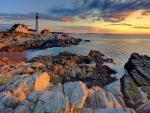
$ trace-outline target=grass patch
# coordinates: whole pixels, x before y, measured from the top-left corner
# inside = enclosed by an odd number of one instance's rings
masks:
[[[6,84],[9,80],[9,77],[4,77],[0,76],[0,85]]]

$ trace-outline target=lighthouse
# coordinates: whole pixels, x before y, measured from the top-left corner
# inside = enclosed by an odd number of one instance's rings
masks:
[[[39,34],[40,30],[40,20],[39,15],[40,14],[36,13],[36,18],[35,29],[37,34]]]

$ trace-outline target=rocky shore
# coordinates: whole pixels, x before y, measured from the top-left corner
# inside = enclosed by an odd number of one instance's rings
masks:
[[[149,113],[150,109],[149,94],[150,90],[149,81],[150,57],[146,56],[141,56],[135,53],[131,55],[131,57],[125,66],[125,68],[128,72],[120,79],[111,75],[117,75],[118,72],[105,65],[107,63],[114,64],[112,59],[106,57],[101,53],[97,51],[91,51],[88,56],[80,56],[66,52],[61,53],[56,56],[40,56],[23,62],[17,65],[10,64],[2,66],[0,72],[0,112],[3,113],[137,113]]]
[[[123,72],[120,70],[112,67],[116,65],[111,58],[108,58],[103,54],[98,51],[91,50],[87,56],[81,56],[67,52],[60,53],[55,56],[47,55],[49,56],[40,56],[30,59],[26,59],[24,55],[23,56],[23,51],[33,49],[43,49],[53,47],[64,47],[72,45],[78,45],[81,40],[70,37],[57,37],[44,39],[40,38],[24,40],[18,40],[1,48],[0,51],[0,92],[0,113],[150,113],[150,57],[145,55],[143,56],[136,53],[133,53],[128,61],[123,68],[125,68]]]
[[[26,38],[20,39],[20,38],[18,39],[14,37],[12,38],[10,37],[4,40],[9,40],[9,43],[5,44],[0,48],[0,52],[22,52],[26,50],[35,49],[44,49],[54,47],[66,47],[72,45],[78,45],[80,43],[81,39],[77,39],[73,37],[71,37],[67,35],[63,35],[57,36],[58,35],[50,37],[45,38],[43,37],[30,38],[24,39]],[[5,43],[4,41],[3,43]]]
[[[150,101],[149,103],[150,95],[150,57],[149,57],[145,55],[143,56],[136,53],[133,53],[130,58],[128,62],[126,63],[125,68],[128,72],[121,80],[122,86],[122,91],[124,95],[124,99],[126,104],[128,107],[132,107],[136,109],[138,113],[149,113],[150,111]]]

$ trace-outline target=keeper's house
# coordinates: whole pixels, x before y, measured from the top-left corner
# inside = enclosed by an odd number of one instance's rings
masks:
[[[26,25],[22,24],[16,24],[14,25],[13,25],[11,29],[10,28],[9,32],[19,32],[24,33],[35,34],[35,30],[31,29],[29,29]]]

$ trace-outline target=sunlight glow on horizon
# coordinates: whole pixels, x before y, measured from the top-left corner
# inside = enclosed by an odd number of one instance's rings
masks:
[[[130,16],[125,19],[127,20],[121,21],[123,22],[113,23],[113,24],[109,22],[100,22],[102,23],[97,22],[93,24],[92,25],[92,26],[98,28],[96,29],[101,29],[105,28],[111,31],[108,33],[117,34],[150,34],[150,15],[145,15],[147,16],[142,15],[141,17],[141,11],[135,11],[137,12],[133,12]],[[123,24],[127,24],[128,25],[123,25]],[[117,25],[114,25],[115,24]]]

